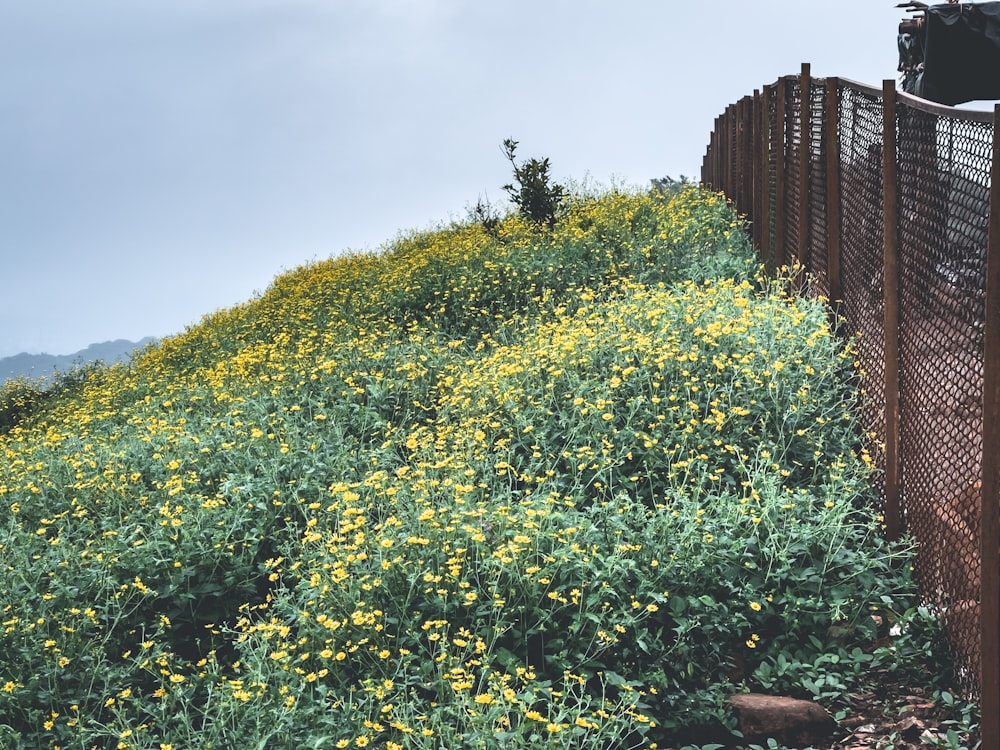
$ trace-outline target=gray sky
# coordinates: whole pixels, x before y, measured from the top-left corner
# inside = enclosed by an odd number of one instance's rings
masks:
[[[549,157],[555,180],[643,186],[657,176],[697,176],[714,119],[729,104],[809,62],[816,76],[839,76],[874,85],[896,76],[897,0],[714,0],[228,0],[0,0],[0,357],[20,352],[67,354],[104,340],[176,334],[208,313],[247,300],[285,270],[349,250],[375,249],[401,232],[462,218],[479,197],[504,204],[501,186],[512,177],[499,145],[508,136],[520,141],[520,157]]]

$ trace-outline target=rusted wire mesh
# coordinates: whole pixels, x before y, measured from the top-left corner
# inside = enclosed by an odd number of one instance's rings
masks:
[[[778,199],[777,176],[779,153],[784,161],[784,150],[776,145],[783,140],[782,130],[779,126],[777,93],[773,86],[764,92],[765,121],[764,128],[766,140],[764,146],[765,156],[764,160],[767,166],[765,177],[766,185],[764,190],[766,197],[766,238],[761,248],[763,262],[772,271],[780,260],[774,256],[777,245],[778,219]]]
[[[826,94],[824,86],[813,82],[809,95],[810,121],[808,151],[810,159],[808,172],[809,182],[808,190],[809,200],[809,225],[806,259],[806,264],[811,270],[813,280],[810,286],[814,294],[829,299],[831,293],[827,252],[828,221],[827,182],[827,147],[825,138],[824,115]]]
[[[755,204],[767,231],[760,232],[761,255],[771,268],[801,258],[811,279],[811,292],[825,296],[839,288],[841,298],[833,301],[849,336],[857,336],[858,356],[865,374],[864,418],[871,431],[873,456],[888,478],[882,497],[889,527],[905,529],[918,543],[918,578],[924,600],[942,615],[959,665],[959,685],[972,695],[997,681],[1000,665],[981,663],[981,634],[997,633],[1000,623],[981,623],[981,611],[996,611],[996,592],[982,586],[981,550],[998,541],[981,539],[982,514],[985,290],[994,127],[990,115],[936,106],[900,93],[887,109],[883,90],[832,79],[836,97],[829,97],[824,79],[811,79],[805,65],[801,76],[781,79],[756,98],[763,109],[759,160],[724,157],[731,167],[721,185],[712,180],[722,174],[711,166],[721,157],[710,147],[702,179],[734,198],[741,213],[753,213],[745,184],[756,185],[762,199]],[[753,113],[751,98],[732,111]],[[829,162],[832,129],[835,158]]]
[[[796,79],[790,79],[787,88],[784,131],[785,135],[785,212],[788,219],[784,223],[784,243],[786,250],[783,256],[785,264],[794,263],[797,258],[799,243],[799,224],[797,220],[802,202],[808,200],[807,186],[800,185],[799,166],[802,148],[808,147],[802,141],[800,117],[800,82]]]
[[[979,518],[982,447],[983,340],[986,243],[985,222],[989,206],[988,181],[992,133],[988,127],[902,106],[898,113],[900,311],[900,445],[907,526],[919,541],[918,572],[924,597],[944,612],[952,642],[966,670],[971,671],[978,653],[980,576]],[[961,673],[971,684],[979,675]]]
[[[871,91],[843,87],[839,93],[839,122],[841,201],[841,270],[842,298],[840,312],[846,322],[846,332],[857,337],[857,346],[863,374],[864,402],[864,420],[871,432],[871,453],[879,469],[885,469],[885,364],[883,248],[882,201],[882,101]]]

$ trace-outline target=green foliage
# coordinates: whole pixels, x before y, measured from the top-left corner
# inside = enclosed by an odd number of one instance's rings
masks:
[[[17,425],[31,412],[35,405],[44,400],[46,396],[44,389],[39,383],[22,377],[5,382],[0,388],[0,433],[5,433]]]
[[[559,184],[550,183],[550,166],[548,157],[541,160],[531,158],[519,166],[516,161],[516,150],[519,142],[506,138],[503,143],[504,154],[513,167],[515,183],[507,184],[503,187],[523,217],[534,224],[552,229],[556,225],[558,211],[567,197],[565,189]]]
[[[480,198],[471,210],[472,217],[492,239],[502,241],[499,229],[501,222],[501,218],[497,211],[486,201]]]
[[[650,180],[652,192],[653,191],[667,197],[671,197],[685,190],[690,188],[694,185],[694,181],[682,174],[679,178],[674,178],[668,175],[662,178],[655,178]]]
[[[88,364],[74,367],[64,372],[56,372],[51,380],[20,377],[6,382],[0,386],[0,435],[8,432],[31,417],[36,410],[61,400],[71,399],[80,393],[87,384],[102,377],[107,370],[102,362],[93,362]]]
[[[636,748],[690,741],[734,725],[726,698],[731,691],[771,686],[833,704],[872,668],[926,661],[935,619],[916,608],[908,548],[886,544],[872,506],[871,467],[859,442],[852,348],[830,333],[826,308],[794,297],[785,281],[759,278],[741,223],[724,199],[689,186],[670,196],[621,192],[569,198],[552,230],[540,234],[522,215],[499,219],[492,235],[475,221],[400,239],[379,253],[312,264],[279,277],[264,294],[146,350],[127,366],[76,374],[0,437],[0,739],[12,747],[525,748]],[[894,652],[870,648],[880,632],[871,614],[909,612]]]

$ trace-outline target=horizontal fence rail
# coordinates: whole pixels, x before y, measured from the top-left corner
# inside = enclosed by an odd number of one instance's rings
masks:
[[[956,659],[958,687],[979,699],[982,709],[982,747],[1000,747],[1000,476],[1000,193],[990,189],[1000,177],[997,140],[1000,105],[994,113],[956,110],[898,92],[892,79],[875,88],[838,78],[813,78],[806,64],[799,75],[784,77],[731,105],[716,119],[702,167],[702,183],[726,194],[749,221],[753,241],[768,268],[799,265],[809,292],[829,299],[846,334],[857,337],[867,396],[863,414],[872,435],[872,453],[882,471],[882,500],[887,534],[893,539],[906,531],[918,543],[917,574],[923,599],[941,615]]]

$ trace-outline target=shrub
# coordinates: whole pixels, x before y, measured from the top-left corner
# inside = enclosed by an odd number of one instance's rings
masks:
[[[28,419],[37,411],[47,404],[51,405],[62,400],[73,398],[88,384],[104,376],[107,367],[100,361],[72,367],[66,371],[56,371],[50,380],[45,378],[31,379],[22,376],[8,381],[0,385],[0,434],[4,434]]]
[[[538,226],[553,228],[556,223],[558,211],[567,197],[565,190],[562,185],[550,183],[550,166],[548,158],[540,160],[531,158],[519,166],[515,158],[518,142],[511,139],[505,139],[503,143],[504,154],[513,167],[515,183],[507,184],[503,187],[523,217]]]
[[[17,425],[31,412],[35,405],[43,401],[46,397],[44,389],[38,382],[22,377],[7,381],[0,388],[0,434],[8,432]]]

